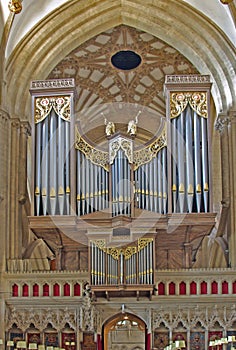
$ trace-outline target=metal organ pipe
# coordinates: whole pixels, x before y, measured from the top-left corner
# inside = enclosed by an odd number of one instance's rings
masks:
[[[167,161],[166,152],[166,147],[164,147],[161,152],[162,154],[162,184],[163,192],[162,190],[163,196],[163,214],[166,214],[167,202],[167,185],[166,168]]]
[[[195,170],[194,168],[195,178],[196,198],[197,212],[200,212],[201,206],[201,198],[202,194],[201,181],[201,170],[200,151],[200,129],[199,120],[198,116],[196,112],[194,112],[194,164]]]
[[[208,171],[208,156],[207,137],[207,119],[201,117],[201,134],[202,154],[202,169],[203,189],[203,195],[204,207],[204,211],[207,212],[208,210],[208,193],[209,189],[208,182],[209,181],[208,176],[209,178]]]
[[[185,176],[184,157],[185,153],[184,136],[184,112],[182,112],[179,117],[177,121],[178,133],[178,141],[177,158],[178,174],[179,184],[178,188],[179,202],[179,207],[180,213],[184,213],[185,195]]]
[[[189,105],[186,109],[186,119],[185,123],[186,131],[186,178],[187,196],[187,200],[188,212],[191,213],[192,211],[193,203],[194,187],[193,185],[194,181],[193,160],[193,156],[192,135],[192,120],[191,109]]]
[[[172,194],[173,208],[173,212],[176,213],[177,211],[177,120],[175,117],[172,121],[171,126],[171,138],[172,142],[171,144],[172,164]]]
[[[69,215],[70,213],[70,123],[66,121],[62,121],[65,125],[65,167],[66,191],[66,214]]]
[[[49,213],[48,203],[49,187],[48,189],[49,169],[49,158],[48,137],[48,123],[49,119],[47,118],[46,118],[43,123],[42,128],[42,167],[43,171],[41,172],[42,180],[42,197],[43,215],[47,215],[48,211]]]
[[[58,193],[59,211],[60,215],[63,215],[64,209],[64,197],[65,193],[64,188],[64,141],[64,124],[61,119],[62,118],[58,117]]]
[[[41,132],[42,134],[42,124],[41,122],[37,124],[36,125],[36,161],[35,184],[35,193],[36,215],[39,216],[40,214],[40,210],[41,192],[41,159],[43,155],[43,151],[42,150],[41,152],[42,137]]]
[[[49,153],[50,161],[49,165],[50,171],[49,179],[50,183],[50,198],[51,214],[54,215],[56,214],[56,200],[57,196],[56,192],[57,184],[57,138],[56,140],[57,123],[56,116],[54,111],[53,110],[50,116],[50,139],[49,148],[50,152]]]

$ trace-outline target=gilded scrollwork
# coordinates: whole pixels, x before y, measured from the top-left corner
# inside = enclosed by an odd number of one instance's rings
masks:
[[[119,137],[114,140],[114,141],[110,143],[109,152],[109,163],[112,164],[116,156],[119,149],[122,149],[124,152],[129,162],[129,163],[133,163],[133,144],[131,140],[126,139],[122,137]]]
[[[109,165],[108,167],[109,161],[109,156],[108,152],[105,152],[99,149],[97,149],[92,146],[86,141],[82,138],[77,129],[76,131],[76,132],[75,148],[83,153],[86,157],[88,159],[94,164],[102,167],[107,171],[109,171]]]
[[[127,247],[124,251],[124,256],[126,260],[130,259],[131,257],[132,256],[137,253],[137,247],[133,246],[129,246],[131,247]]]
[[[207,108],[207,93],[205,92],[172,92],[170,96],[170,116],[171,118],[175,118],[177,117],[184,111],[188,104],[189,104],[194,111],[199,115],[202,117],[206,118],[208,117]]]
[[[101,240],[96,240],[92,242],[100,249],[103,250],[105,250],[106,242],[104,239],[99,239]]]
[[[120,255],[122,251],[122,249],[114,248],[107,248],[107,253],[111,255],[113,258],[113,259],[118,260]]]
[[[142,165],[147,163],[151,161],[161,149],[167,145],[166,133],[166,129],[164,128],[162,133],[159,137],[159,138],[155,140],[152,144],[147,147],[141,149],[134,152],[133,162],[134,164],[134,171]]]
[[[149,243],[153,242],[153,238],[142,238],[138,240],[138,251],[139,251],[146,247]]]
[[[70,121],[71,108],[70,103],[70,96],[52,96],[50,97],[37,97],[35,100],[35,116],[34,116],[36,124],[42,121],[48,116],[52,109],[54,109],[55,113],[64,120],[66,121]]]

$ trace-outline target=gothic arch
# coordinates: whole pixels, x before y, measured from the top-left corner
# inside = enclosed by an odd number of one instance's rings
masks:
[[[177,0],[165,1],[152,1],[148,4],[135,0],[129,1],[125,0],[121,2],[117,0],[112,2],[108,0],[100,1],[93,4],[71,0],[50,14],[33,29],[20,43],[9,58],[6,66],[7,96],[7,105],[11,106],[10,115],[19,115],[23,118],[30,115],[30,102],[29,91],[30,81],[34,79],[45,79],[54,66],[67,54],[76,47],[95,35],[120,24],[125,24],[147,32],[165,41],[173,46],[190,60],[194,64],[201,74],[210,74],[214,83],[212,92],[217,112],[225,111],[234,104],[235,91],[232,61],[233,62],[234,49],[219,28],[208,22],[204,16],[185,3],[181,3]]]
[[[105,321],[102,327],[102,336],[104,344],[103,343],[103,348],[104,350],[108,350],[108,336],[109,332],[115,330],[117,325],[117,324],[128,321],[129,322],[135,322],[141,332],[144,332],[144,336],[146,340],[147,334],[147,326],[145,322],[141,318],[136,315],[132,314],[128,312],[122,312],[117,314],[116,314],[111,317]]]

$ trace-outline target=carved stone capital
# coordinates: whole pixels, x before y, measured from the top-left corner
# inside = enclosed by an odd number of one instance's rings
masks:
[[[8,122],[9,118],[9,114],[5,111],[2,109],[0,109],[0,123],[2,124],[6,124]]]
[[[26,136],[30,136],[31,134],[31,127],[29,122],[27,121],[22,121],[20,124],[20,128],[21,132],[25,134]]]
[[[20,127],[20,119],[18,118],[11,118],[11,126],[14,128],[19,129]]]
[[[215,124],[215,128],[221,135],[228,126],[230,121],[230,120],[229,116],[225,113],[220,113],[217,118]]]

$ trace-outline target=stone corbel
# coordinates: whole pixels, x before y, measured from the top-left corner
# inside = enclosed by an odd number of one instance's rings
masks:
[[[215,129],[221,134],[223,133],[228,126],[230,121],[230,119],[228,115],[229,114],[223,113],[219,113],[219,114],[216,120],[215,125]]]

